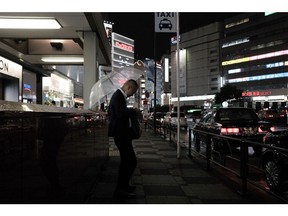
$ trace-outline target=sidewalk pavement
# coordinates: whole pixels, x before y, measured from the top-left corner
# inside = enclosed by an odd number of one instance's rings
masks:
[[[136,153],[138,164],[133,177],[132,182],[136,187],[135,193],[138,195],[131,199],[113,199],[113,195],[116,185],[118,168],[120,159],[118,150],[114,144],[113,139],[110,139],[109,159],[105,165],[90,193],[86,202],[88,204],[270,204],[283,203],[274,197],[262,191],[255,190],[249,191],[247,196],[242,196],[236,191],[240,188],[235,188],[222,180],[211,172],[206,170],[205,167],[201,166],[187,156],[187,149],[182,147],[179,160],[177,157],[177,149],[175,144],[165,140],[158,134],[154,134],[153,130],[148,129],[143,131],[141,139],[133,140],[134,149]]]

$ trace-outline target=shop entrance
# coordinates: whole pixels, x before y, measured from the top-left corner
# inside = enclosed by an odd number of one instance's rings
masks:
[[[11,101],[19,102],[19,79],[14,77],[9,76],[4,74],[0,74],[0,100]]]

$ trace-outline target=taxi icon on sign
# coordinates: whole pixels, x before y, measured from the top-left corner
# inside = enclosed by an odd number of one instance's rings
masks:
[[[172,26],[171,21],[165,18],[161,20],[159,24],[159,28],[160,30],[164,29],[168,29],[171,30],[172,28]]]

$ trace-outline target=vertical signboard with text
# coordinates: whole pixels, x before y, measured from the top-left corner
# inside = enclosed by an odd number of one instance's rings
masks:
[[[112,35],[112,48],[111,52],[112,58],[112,70],[118,69],[122,67],[133,67],[134,65],[134,40],[130,38],[124,36],[113,32]]]

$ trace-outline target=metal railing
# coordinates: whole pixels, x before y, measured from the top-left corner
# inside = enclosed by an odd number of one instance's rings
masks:
[[[241,180],[241,184],[240,195],[247,195],[247,183],[253,184],[255,186],[275,196],[288,204],[288,197],[280,193],[271,191],[264,182],[263,178],[264,172],[261,161],[262,153],[257,152],[251,153],[251,148],[261,148],[263,153],[266,149],[272,150],[276,150],[280,152],[284,153],[288,155],[288,150],[286,149],[261,143],[248,140],[244,138],[237,138],[221,135],[217,135],[215,134],[194,129],[189,129],[188,156],[192,158],[192,151],[195,154],[201,154],[206,161],[206,167],[208,171],[211,167],[211,163],[215,164],[223,168],[229,172],[237,176]],[[238,147],[239,149],[237,156],[220,152],[212,148],[213,139],[220,139],[224,142],[229,143],[233,148]],[[204,155],[199,151],[200,147],[194,141],[195,150],[192,150],[192,135],[192,131],[199,133],[206,136],[204,145],[206,148],[205,150],[206,154]],[[239,164],[239,168],[237,169],[229,168],[229,164],[225,160],[233,161]],[[211,157],[214,154],[222,154],[222,160],[218,160]]]
[[[261,155],[251,152],[251,148],[275,150],[284,153],[288,155],[288,150],[283,148],[262,144],[264,143],[255,142],[242,138],[237,138],[211,133],[189,128],[188,133],[188,138],[187,155],[191,158],[201,156],[205,161],[207,171],[211,169],[211,165],[214,164],[235,175],[240,181],[240,187],[239,194],[243,196],[247,195],[247,184],[249,183],[274,196],[286,203],[288,203],[288,198],[286,194],[271,191],[265,183],[264,176],[264,171],[261,166]],[[156,131],[165,139],[175,143],[177,142],[176,138],[177,131],[175,128],[158,126]],[[225,153],[220,149],[218,150],[213,147],[213,140],[215,139],[221,140],[233,149],[237,149],[237,154],[233,153],[231,149]],[[201,134],[206,137],[205,142],[197,143],[193,142],[193,131]],[[149,124],[146,126],[153,129],[155,125]]]

